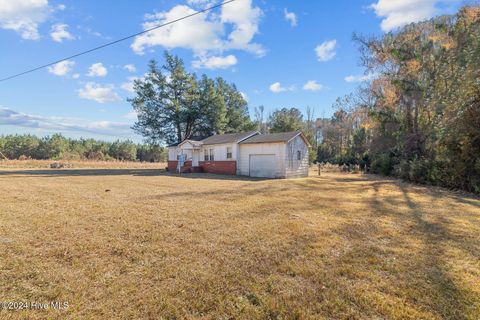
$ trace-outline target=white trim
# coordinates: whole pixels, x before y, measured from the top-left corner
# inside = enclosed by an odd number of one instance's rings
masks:
[[[240,143],[245,140],[249,138],[260,134],[260,133],[261,132],[257,131],[253,133],[252,134],[237,141],[235,143],[239,144]]]
[[[297,132],[299,133],[293,137],[286,142],[287,143],[291,142],[294,139],[300,135],[306,144],[307,146],[311,148],[312,146],[308,140],[303,133],[303,132],[299,131],[301,132]]]

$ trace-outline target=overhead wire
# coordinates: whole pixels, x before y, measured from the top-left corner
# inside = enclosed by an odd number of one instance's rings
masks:
[[[159,25],[124,37],[107,43],[79,53],[48,63],[7,77],[0,79],[0,82],[2,82],[16,78],[36,71],[41,69],[46,68],[71,59],[87,54],[124,41],[150,32],[166,26],[171,25],[178,22],[192,17],[216,9],[237,0],[228,0],[223,2],[216,5],[211,6],[201,10],[179,18],[175,19]]]

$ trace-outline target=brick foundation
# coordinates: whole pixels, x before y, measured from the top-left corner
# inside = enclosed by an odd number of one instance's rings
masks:
[[[181,171],[181,173],[187,173],[191,172],[192,168],[192,161],[185,161],[184,166],[182,166]],[[169,172],[174,172],[174,174],[177,170],[178,161],[168,161],[168,168]]]
[[[232,175],[236,175],[236,161],[200,161],[198,166],[202,166],[203,172],[210,173],[219,174]]]

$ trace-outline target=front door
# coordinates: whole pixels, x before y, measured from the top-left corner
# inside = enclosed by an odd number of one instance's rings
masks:
[[[193,150],[192,159],[192,166],[195,167],[199,166],[199,162],[200,152],[199,150]]]

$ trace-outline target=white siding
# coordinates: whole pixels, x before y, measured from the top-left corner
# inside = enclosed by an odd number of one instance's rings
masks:
[[[214,149],[214,161],[233,161],[237,160],[237,152],[238,152],[236,143],[231,143],[229,144],[205,145],[202,147],[200,161],[204,161],[204,150]],[[227,147],[231,147],[232,149],[232,157],[231,159],[227,159]]]
[[[187,150],[183,149],[183,147],[187,148],[191,148],[191,145],[188,143],[186,143],[180,147],[169,147],[168,150],[168,160],[171,161],[176,161],[177,159],[177,155],[183,154],[187,155],[186,160],[192,160],[193,154],[193,150]]]
[[[238,175],[249,175],[250,156],[251,154],[264,155],[275,155],[276,166],[277,170],[276,171],[275,178],[285,178],[285,152],[286,150],[285,143],[260,143],[256,144],[239,144],[239,160],[237,164]]]
[[[308,166],[309,156],[309,150],[307,145],[301,136],[297,136],[286,144],[285,149],[285,175],[287,178],[296,177],[304,177],[308,176],[309,164]],[[297,154],[298,150],[300,153],[301,159],[298,161]]]
[[[175,147],[169,147],[168,150],[168,161],[176,161],[177,159],[177,148]]]

